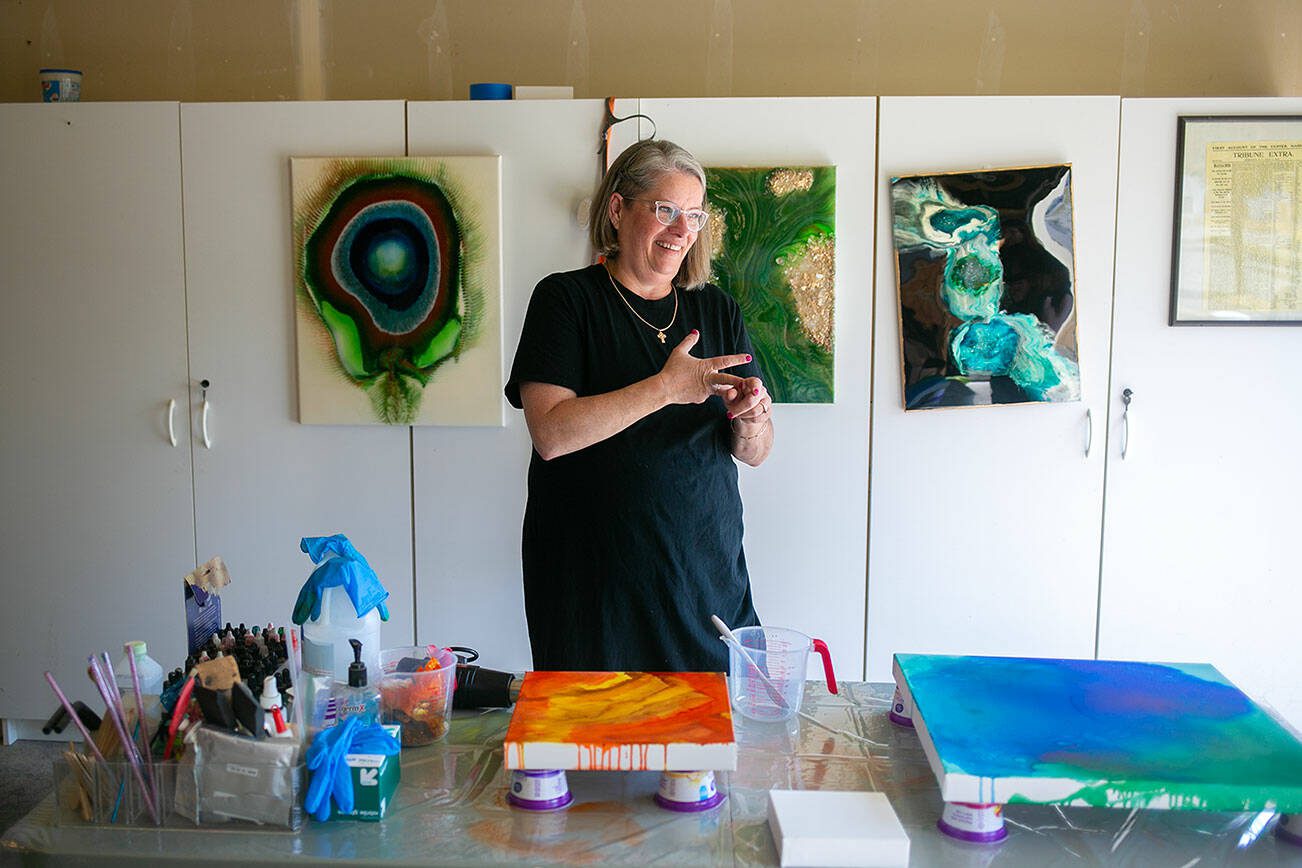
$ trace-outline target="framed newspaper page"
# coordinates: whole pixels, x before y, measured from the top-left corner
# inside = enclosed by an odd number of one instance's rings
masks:
[[[1178,121],[1170,325],[1302,325],[1302,116],[1181,116]]]

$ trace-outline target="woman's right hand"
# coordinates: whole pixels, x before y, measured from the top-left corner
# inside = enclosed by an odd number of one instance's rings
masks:
[[[724,369],[744,364],[751,361],[751,356],[746,354],[727,355],[702,359],[692,356],[689,351],[699,341],[699,332],[693,329],[671,352],[658,376],[665,390],[667,401],[674,404],[702,403],[710,397],[741,386],[743,379],[735,375],[723,373]]]

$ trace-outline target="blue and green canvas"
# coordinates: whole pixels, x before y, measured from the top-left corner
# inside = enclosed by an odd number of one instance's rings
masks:
[[[987,404],[1076,401],[1081,393],[1076,334],[1071,166],[1058,165],[990,171],[899,177],[892,179],[893,235],[897,256],[905,409]]]
[[[1113,807],[1240,811],[1255,810],[1302,811],[1302,742],[1208,664],[896,654],[895,681],[912,702],[913,718],[946,800],[980,803],[1031,803]]]

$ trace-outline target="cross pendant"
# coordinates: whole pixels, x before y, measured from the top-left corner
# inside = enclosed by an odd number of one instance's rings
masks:
[[[657,331],[657,337],[663,345],[666,341],[666,334],[662,331]]]

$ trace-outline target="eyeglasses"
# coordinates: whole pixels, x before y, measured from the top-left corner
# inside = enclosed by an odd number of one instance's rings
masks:
[[[656,200],[652,202],[656,218],[662,224],[666,226],[672,226],[678,219],[681,214],[685,219],[687,228],[693,232],[699,232],[707,223],[709,216],[708,212],[702,209],[683,209],[671,202]],[[651,201],[632,197],[622,197],[627,201]]]

